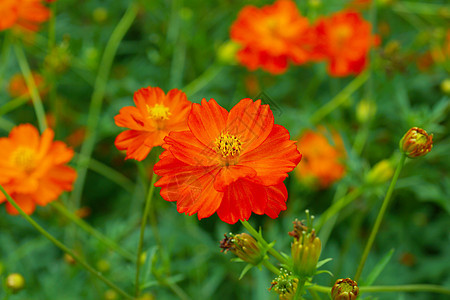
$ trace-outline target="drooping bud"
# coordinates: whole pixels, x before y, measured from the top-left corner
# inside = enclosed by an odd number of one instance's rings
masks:
[[[413,127],[406,133],[400,141],[399,145],[402,152],[406,154],[410,158],[414,158],[426,155],[427,153],[431,151],[433,144],[432,140],[433,136],[432,134],[428,135],[426,131],[422,129],[417,127]]]
[[[314,275],[316,270],[316,266],[318,262],[321,252],[321,243],[320,239],[316,236],[314,228],[310,233],[303,232],[299,239],[295,239],[291,246],[291,253],[293,261],[293,269],[294,273],[303,278],[306,277],[310,277]]]
[[[290,272],[284,269],[281,269],[280,275],[275,278],[271,283],[271,287],[268,289],[274,291],[279,294],[279,300],[291,300],[294,298],[297,288],[298,283],[298,279]]]
[[[24,277],[21,274],[15,273],[8,275],[6,279],[6,285],[9,290],[14,294],[17,293],[22,290],[25,286],[25,281]]]
[[[252,236],[246,233],[240,233],[242,234],[232,235],[231,233],[229,238],[225,233],[225,238],[220,241],[220,246],[225,252],[230,251],[244,261],[249,263],[253,265],[257,265],[263,260],[264,256],[258,243]]]
[[[359,289],[356,281],[354,281],[349,278],[345,278],[347,279],[339,279],[337,280],[332,288],[331,292],[331,296],[333,300],[354,300],[358,297]]]

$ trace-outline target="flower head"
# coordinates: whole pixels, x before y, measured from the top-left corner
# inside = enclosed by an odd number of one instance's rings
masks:
[[[314,53],[316,59],[328,61],[328,71],[331,76],[342,76],[355,75],[360,73],[365,69],[368,59],[368,53],[371,47],[376,44],[377,40],[371,33],[371,24],[363,19],[360,13],[349,10],[336,13],[329,17],[323,17],[318,20],[315,27],[317,41]]]
[[[279,300],[292,300],[294,297],[297,289],[298,283],[298,279],[291,274],[293,273],[281,268],[279,275],[271,282],[271,286],[269,290],[272,290],[279,294]]]
[[[177,89],[172,89],[166,95],[159,87],[149,87],[140,89],[134,93],[134,102],[136,106],[131,106],[125,107],[120,110],[119,114],[115,116],[115,122],[117,126],[130,129],[119,134],[114,143],[119,150],[126,150],[126,159],[134,159],[141,161],[145,158],[153,147],[162,145],[164,139],[170,131],[181,131],[187,129],[187,117],[190,110],[191,104],[184,93]]]
[[[241,50],[237,54],[239,62],[246,66],[250,70],[254,70],[260,67],[269,72],[275,74],[279,74],[286,71],[289,62],[293,62],[299,64],[306,62],[309,58],[311,31],[309,25],[308,19],[300,15],[295,3],[290,0],[278,0],[273,5],[269,5],[259,8],[252,6],[248,6],[244,7],[231,27],[230,38],[242,46]]]
[[[161,195],[165,200],[177,202],[177,211],[191,215],[197,213],[199,219],[211,216],[216,212],[221,220],[231,224],[241,220],[247,220],[253,212],[257,214],[266,214],[272,218],[276,218],[281,210],[286,210],[287,191],[283,181],[299,162],[301,158],[294,141],[290,140],[289,132],[282,126],[274,124],[274,117],[268,105],[262,105],[260,100],[243,99],[229,112],[217,104],[214,98],[207,102],[204,98],[200,104],[193,104],[188,120],[189,131],[172,132],[164,139],[166,151],[161,154],[160,160],[154,167],[155,173],[162,177],[155,185],[161,188]]]
[[[410,158],[414,158],[426,155],[427,153],[431,151],[433,144],[432,137],[433,139],[433,134],[428,135],[426,131],[422,129],[417,127],[413,127],[406,133],[400,141],[399,145],[402,152],[406,154]]]
[[[73,151],[62,142],[58,141],[53,141],[54,134],[52,129],[47,129],[40,137],[37,129],[28,123],[14,127],[11,131],[8,137],[0,138],[0,156],[3,158],[0,161],[0,183],[8,193],[27,214],[31,214],[35,209],[36,204],[44,206],[58,198],[63,191],[70,191],[76,176],[76,172],[70,167],[65,165],[70,161],[73,156]],[[13,215],[19,213],[9,202],[6,205],[7,212]],[[5,196],[0,192],[0,203],[6,201]]]
[[[23,276],[21,274],[17,273],[12,273],[6,277],[6,286],[14,295],[23,289],[24,289],[25,285],[25,280]]]
[[[294,241],[291,246],[291,253],[293,261],[293,267],[294,273],[301,277],[310,277],[314,275],[316,270],[316,266],[318,262],[321,252],[321,243],[320,239],[316,236],[314,228],[311,232],[303,232],[299,238],[294,238]]]
[[[15,26],[21,29],[25,29],[33,31],[38,31],[40,23],[47,21],[50,16],[50,10],[42,4],[41,0],[23,0],[19,1],[15,0],[2,0],[0,3],[0,31],[11,28]]]
[[[358,297],[359,289],[356,281],[351,280],[350,278],[345,278],[347,279],[338,279],[335,283],[333,287],[332,286],[331,295],[333,300],[354,300]]]
[[[302,181],[315,184],[317,182],[321,188],[325,188],[343,177],[345,173],[345,168],[342,161],[345,156],[345,151],[343,145],[342,139],[339,134],[335,133],[333,135],[333,139],[334,145],[331,144],[325,135],[321,132],[322,130],[317,131],[307,130],[301,136],[298,141],[299,147],[303,155],[302,163],[296,168],[296,174],[300,179]]]
[[[262,260],[264,256],[257,241],[250,235],[246,233],[240,233],[242,234],[233,235],[231,234],[229,238],[224,234],[225,238],[220,242],[220,246],[225,252],[230,251],[244,261],[254,265],[258,265]]]

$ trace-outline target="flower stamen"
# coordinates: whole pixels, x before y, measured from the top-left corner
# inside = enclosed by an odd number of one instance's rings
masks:
[[[169,108],[161,104],[155,104],[155,106],[151,107],[147,105],[147,110],[149,114],[149,117],[147,117],[157,121],[160,120],[168,120],[171,115],[171,113],[169,110]]]
[[[12,152],[11,158],[12,164],[16,166],[24,171],[28,172],[34,169],[36,165],[36,154],[34,150],[30,148],[23,147],[19,147],[13,154]]]
[[[222,155],[224,159],[225,158],[232,158],[237,156],[240,154],[242,147],[242,143],[239,138],[234,135],[230,135],[229,133],[223,134],[225,133],[221,133],[219,137],[215,139],[215,145],[214,149],[217,153]]]

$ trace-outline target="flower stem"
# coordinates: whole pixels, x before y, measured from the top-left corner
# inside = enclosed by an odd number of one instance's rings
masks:
[[[28,96],[20,96],[18,97],[13,99],[9,101],[0,107],[0,116],[1,116],[20,107],[26,103],[30,100]]]
[[[273,265],[268,259],[264,259],[262,263],[267,269],[277,275],[281,274],[280,273],[280,270]]]
[[[184,91],[188,98],[190,97],[200,90],[219,74],[223,67],[222,65],[214,64],[207,69],[207,70],[194,80],[187,85],[182,89]]]
[[[140,236],[137,253],[136,269],[135,288],[135,296],[138,297],[140,292],[139,280],[140,274],[140,257],[142,252],[144,235],[146,225],[151,206],[153,196],[155,187],[154,184],[156,181],[157,175],[153,174],[150,185],[148,191],[146,202],[142,219],[141,227],[140,232]]]
[[[37,230],[59,248],[63,251],[68,254],[72,257],[82,266],[96,277],[101,280],[111,288],[127,299],[135,299],[129,295],[124,291],[117,286],[106,278],[99,272],[92,267],[80,257],[71,250],[61,242],[50,234],[35,221],[22,210],[18,205],[5,190],[1,184],[0,189],[5,196],[8,202],[15,207],[22,216]]]
[[[86,222],[71,212],[63,205],[59,202],[54,201],[50,204],[60,213],[67,218],[72,221],[81,228],[107,246],[119,254],[126,259],[130,261],[135,262],[134,254],[120,247],[117,243],[105,236],[101,233],[92,227]]]
[[[287,259],[283,257],[280,253],[271,247],[264,239],[261,234],[254,229],[248,221],[246,221],[240,220],[243,225],[249,232],[253,237],[261,243],[264,248],[266,248],[269,253],[273,256],[281,263],[287,265]]]
[[[406,159],[406,155],[403,154],[399,162],[387,192],[381,208],[379,212],[373,228],[370,235],[362,256],[361,260],[358,266],[354,279],[356,281],[358,281],[360,277],[366,260],[373,244],[378,231],[385,213],[389,204],[394,188]]]
[[[18,45],[19,43],[17,40],[16,43],[13,47],[21,70],[27,84],[36,114],[39,126],[41,133],[47,128],[47,125],[45,117],[45,111],[42,102],[41,98],[38,91],[30,69],[29,65],[22,47]]]
[[[3,40],[1,53],[0,70],[0,87],[3,87],[3,81],[4,73],[8,64],[10,53],[10,49],[11,41],[10,34],[6,33]]]
[[[293,300],[296,300],[303,299],[302,296],[304,292],[305,282],[306,284],[306,278],[299,278],[299,281],[297,287],[296,292],[294,296]]]
[[[347,101],[350,96],[369,78],[368,72],[364,72],[359,75],[352,81],[334,97],[327,103],[321,107],[311,116],[310,121],[312,124],[316,124],[335,109],[346,101]]]
[[[102,104],[111,67],[120,42],[132,24],[137,14],[138,8],[136,4],[132,2],[111,35],[109,40],[105,48],[99,68],[94,87],[94,90],[91,99],[87,123],[86,139],[82,146],[77,164],[77,170],[78,178],[74,185],[74,189],[72,193],[72,198],[74,209],[78,208],[80,202],[86,176],[89,160],[93,151],[95,143],[95,133],[99,120]]]
[[[390,292],[430,292],[434,293],[450,295],[450,289],[442,286],[427,284],[412,284],[410,285],[406,285],[384,286],[363,286],[359,287],[361,293]],[[332,288],[318,285],[312,285],[307,288],[321,293],[325,293],[329,294]]]

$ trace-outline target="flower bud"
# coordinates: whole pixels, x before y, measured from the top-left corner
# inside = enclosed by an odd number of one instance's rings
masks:
[[[22,290],[25,286],[25,281],[24,277],[21,274],[15,273],[8,275],[6,279],[6,285],[9,290],[14,294],[17,293]]]
[[[356,117],[359,123],[364,123],[371,119],[375,116],[377,108],[375,102],[367,99],[362,99],[358,104],[356,110]]]
[[[217,50],[217,57],[219,61],[225,64],[233,65],[237,64],[236,55],[240,47],[240,45],[230,40],[220,45],[218,49]]]
[[[402,152],[406,154],[410,158],[414,158],[426,155],[427,153],[431,151],[433,144],[432,139],[433,135],[428,135],[426,131],[422,129],[417,127],[413,127],[406,133],[400,141],[399,145]]]
[[[111,290],[107,290],[104,294],[104,300],[116,300],[118,299],[118,295],[116,291],[109,289]]]
[[[371,170],[368,173],[366,177],[366,182],[369,184],[381,184],[388,181],[393,176],[394,172],[394,168],[392,164],[389,160],[385,159],[379,162],[373,166]]]
[[[249,263],[253,265],[257,265],[263,260],[264,256],[257,241],[250,235],[246,233],[240,233],[242,234],[232,235],[228,238],[225,234],[225,238],[220,242],[220,246],[225,252],[230,251],[244,261]]]
[[[297,219],[294,222],[293,220],[294,227],[293,231],[288,232],[288,234],[298,240],[303,234],[303,232],[307,232],[308,231],[308,227],[302,222]]]
[[[298,279],[293,276],[292,273],[284,269],[281,269],[280,275],[275,278],[271,283],[271,287],[268,289],[274,291],[279,294],[279,299],[282,300],[291,300],[294,298],[297,288],[298,283]]]
[[[448,79],[443,80],[440,85],[441,91],[446,94],[449,95],[450,95],[450,78],[446,78]]]
[[[351,278],[347,278],[345,279],[339,279],[337,280],[332,288],[331,293],[331,298],[334,300],[354,300],[356,299],[358,295],[359,289],[357,285],[357,282],[350,279]]]
[[[310,277],[314,275],[316,270],[316,266],[318,262],[320,256],[321,250],[321,242],[319,238],[315,236],[315,232],[313,229],[310,233],[303,232],[299,239],[295,239],[291,246],[291,253],[293,261],[293,269],[294,273],[301,277]]]
[[[154,300],[155,298],[152,294],[148,293],[145,293],[141,295],[138,299],[139,300]]]

